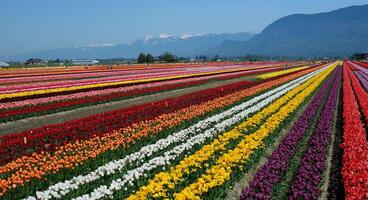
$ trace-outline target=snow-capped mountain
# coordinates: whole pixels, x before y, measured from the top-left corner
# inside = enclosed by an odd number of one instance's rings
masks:
[[[99,59],[108,58],[136,58],[140,52],[149,53],[157,56],[165,52],[171,52],[179,56],[194,56],[202,53],[210,48],[218,45],[227,40],[238,41],[246,41],[253,37],[256,34],[248,32],[242,32],[238,33],[207,34],[190,34],[172,35],[167,33],[163,33],[156,37],[147,34],[130,44],[95,44],[84,47],[75,47],[59,49],[52,49],[19,55],[7,58],[7,60],[25,60],[32,57],[46,59],[54,59],[58,58],[62,59],[85,58],[101,58]]]

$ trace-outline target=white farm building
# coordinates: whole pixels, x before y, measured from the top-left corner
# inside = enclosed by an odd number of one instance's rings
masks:
[[[72,64],[77,65],[94,65],[99,63],[99,62],[98,60],[82,59],[74,59],[73,61],[72,59]]]

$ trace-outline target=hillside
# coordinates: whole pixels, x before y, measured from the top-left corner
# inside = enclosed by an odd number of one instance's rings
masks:
[[[338,56],[349,56],[356,52],[363,52],[368,51],[368,5],[362,6],[353,6],[325,13],[313,14],[295,14],[284,17],[267,26],[261,33],[248,41],[243,42],[233,41],[227,41],[216,47],[209,49],[206,53],[210,55],[219,54],[222,56],[235,56],[249,54],[254,54],[278,56],[305,57]]]

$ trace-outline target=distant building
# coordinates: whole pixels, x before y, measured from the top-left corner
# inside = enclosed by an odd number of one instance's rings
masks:
[[[355,53],[352,57],[352,59],[359,60],[368,60],[368,53]]]
[[[73,63],[71,64],[78,65],[94,65],[99,63],[99,61],[97,60],[81,59],[77,59],[70,61]]]
[[[37,58],[30,58],[32,59],[28,59],[25,63],[25,65],[46,65],[47,63],[47,61]]]
[[[8,63],[2,62],[0,60],[0,67],[9,67],[10,65]]]

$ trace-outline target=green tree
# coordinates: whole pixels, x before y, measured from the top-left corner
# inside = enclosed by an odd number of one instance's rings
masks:
[[[168,52],[165,52],[165,53],[159,56],[160,60],[166,62],[175,62],[177,61],[177,57],[173,54]]]
[[[146,57],[146,62],[149,63],[154,63],[154,58],[151,54],[147,54]]]
[[[146,61],[146,55],[144,53],[140,53],[138,57],[138,63],[145,63]]]

